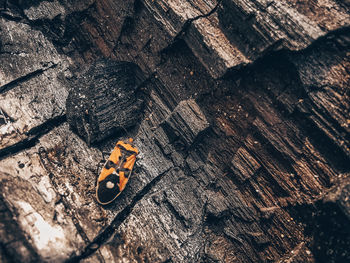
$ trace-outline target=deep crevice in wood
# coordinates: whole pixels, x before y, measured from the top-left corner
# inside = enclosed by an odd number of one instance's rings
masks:
[[[51,119],[40,125],[32,129],[26,133],[22,135],[18,135],[25,137],[21,141],[15,144],[0,150],[0,160],[1,160],[11,155],[14,155],[21,151],[25,150],[34,146],[39,143],[39,141],[40,137],[47,133],[56,127],[57,127],[66,121],[66,117],[64,114],[63,116],[59,116]]]

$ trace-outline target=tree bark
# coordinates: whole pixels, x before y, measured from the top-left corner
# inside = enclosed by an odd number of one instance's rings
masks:
[[[349,2],[334,0],[322,1],[208,0],[194,1],[180,0],[168,1],[138,0],[121,1],[105,0],[78,1],[4,0],[0,4],[0,262],[315,262],[350,262],[350,183],[350,114],[349,84],[350,76],[350,21]],[[104,152],[112,149],[117,141],[132,136],[140,152],[133,173],[125,190],[111,205],[103,207],[96,202],[95,193],[98,165]],[[93,75],[94,65],[103,59],[132,62],[143,72],[142,81],[144,107],[136,107],[137,101],[126,84],[120,91],[110,80],[108,74],[116,68],[103,65],[97,69],[101,82],[81,81],[83,76]],[[84,134],[77,135],[68,124],[73,116],[80,121],[92,101],[97,103],[95,119],[101,129],[92,128],[91,133],[96,140],[92,147]],[[113,108],[118,101],[108,100],[109,114],[101,115],[104,100],[93,100],[98,90],[106,87],[112,96],[121,91],[129,95],[128,106]],[[79,94],[88,85],[90,100],[78,111],[74,111],[74,104],[79,104]],[[122,123],[111,122],[118,113],[127,116]]]

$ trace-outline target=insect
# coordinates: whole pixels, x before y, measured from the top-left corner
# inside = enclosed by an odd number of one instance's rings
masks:
[[[139,153],[138,149],[133,146],[133,139],[131,138],[127,141],[119,141],[117,142],[108,159],[105,163],[97,180],[96,195],[97,200],[100,204],[105,205],[110,203],[117,198],[124,189],[128,181],[133,169],[133,167],[136,161],[136,157]]]

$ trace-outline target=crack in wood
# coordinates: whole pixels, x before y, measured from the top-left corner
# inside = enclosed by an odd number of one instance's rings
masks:
[[[202,14],[192,18],[190,18],[187,20],[186,20],[181,29],[172,40],[167,47],[163,48],[159,53],[161,54],[165,53],[173,48],[173,47],[183,36],[189,28],[193,22],[202,18],[205,18],[210,16],[216,12],[218,8],[222,1],[223,0],[218,0],[218,1],[214,8],[207,13],[206,14]]]
[[[50,66],[38,69],[18,78],[13,80],[8,83],[4,84],[5,85],[0,86],[0,93],[3,93],[8,91],[14,88],[22,83],[30,80],[42,74],[46,71],[53,68],[57,67],[58,64],[52,64]]]
[[[0,149],[0,161],[8,156],[13,155],[19,152],[32,147],[39,143],[39,139],[48,132],[64,123],[66,120],[66,115],[61,115],[63,116],[58,116],[51,119],[36,127],[35,127],[26,133],[22,135],[18,130],[17,132],[20,137],[24,135],[25,136],[27,137],[24,138],[19,142],[6,148]]]
[[[117,215],[110,224],[106,227],[91,241],[89,245],[88,245],[82,250],[80,254],[73,256],[64,262],[68,263],[78,262],[81,260],[86,258],[96,252],[100,247],[102,245],[110,239],[111,237],[119,227],[131,213],[133,209],[142,198],[151,191],[154,186],[169,172],[177,167],[171,167],[164,172],[155,177],[152,181],[147,184],[141,191],[136,194],[129,205],[128,205],[120,212]]]

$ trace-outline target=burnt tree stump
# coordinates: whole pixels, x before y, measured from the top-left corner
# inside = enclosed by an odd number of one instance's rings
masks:
[[[71,126],[88,144],[98,142],[106,138],[116,131],[128,128],[135,125],[141,119],[142,113],[142,99],[140,95],[140,88],[145,79],[143,73],[139,67],[133,63],[129,62],[120,62],[104,59],[94,62],[87,71],[82,73],[69,89],[69,94],[66,103],[67,121]]]

